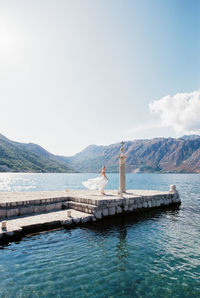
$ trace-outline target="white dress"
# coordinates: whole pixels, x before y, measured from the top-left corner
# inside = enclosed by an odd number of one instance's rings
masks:
[[[86,181],[82,182],[83,185],[87,188],[91,190],[97,190],[95,189],[102,190],[103,190],[106,185],[108,181],[105,177],[106,176],[100,175],[102,176],[99,176],[95,178],[89,179]]]

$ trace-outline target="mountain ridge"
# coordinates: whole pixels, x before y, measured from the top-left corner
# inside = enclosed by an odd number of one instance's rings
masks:
[[[7,138],[0,133],[0,172],[41,172],[45,173],[52,172],[77,172],[69,166],[67,162],[61,161],[54,155],[50,153],[39,145],[32,143],[23,143],[12,141]]]
[[[180,138],[171,138],[173,137],[165,138],[159,137],[152,139],[140,139],[132,141],[127,141],[125,145],[125,153],[127,156],[126,166],[127,172],[137,173],[148,172],[175,173],[200,173],[200,136],[195,135],[193,136],[184,136]],[[118,172],[118,160],[120,149],[120,143],[116,143],[108,146],[88,146],[81,152],[68,159],[79,172],[95,172],[99,171],[102,165],[106,166],[109,172]]]
[[[118,164],[121,144],[117,143],[105,146],[101,145],[90,145],[80,152],[70,157],[55,155],[49,152],[37,144],[31,143],[22,143],[11,141],[0,133],[0,172],[62,172],[99,172],[102,166],[105,165],[108,172],[118,172]],[[185,136],[178,138],[165,138],[159,137],[151,139],[141,139],[125,142],[125,153],[127,156],[126,166],[127,172],[134,173],[143,173],[147,172],[164,173],[200,173],[200,136],[195,135],[191,136]]]

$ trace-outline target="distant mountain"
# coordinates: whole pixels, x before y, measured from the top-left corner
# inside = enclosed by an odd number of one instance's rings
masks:
[[[194,173],[200,173],[200,136],[194,135],[196,136],[184,136],[178,139],[172,138],[160,138],[130,141],[125,143],[125,154],[128,156],[126,164],[127,172],[139,173],[146,172],[151,172]],[[63,157],[72,167],[81,172],[95,172],[99,171],[103,164],[106,166],[108,171],[113,172],[118,172],[118,160],[120,149],[120,143],[107,146],[99,146],[93,145],[89,146],[81,152],[69,158]]]
[[[61,160],[41,147],[35,144],[30,143],[26,144],[12,141],[8,139],[4,136],[0,134],[0,172],[75,172],[75,170],[70,167],[66,161]]]
[[[114,144],[107,146],[102,146],[90,145],[79,153],[71,157],[57,156],[50,153],[38,145],[30,143],[26,144],[11,141],[4,136],[0,134],[0,172],[99,172],[103,165],[107,166],[107,171],[112,172],[118,172],[118,167],[120,148],[120,143]],[[125,143],[125,153],[127,156],[126,168],[127,172],[138,173],[150,172],[171,173],[200,173],[200,136],[196,135],[192,136],[184,136],[178,139],[172,138],[158,138],[130,141]]]
[[[185,135],[183,136],[179,139],[190,140],[194,140],[199,138],[200,136],[198,135]]]

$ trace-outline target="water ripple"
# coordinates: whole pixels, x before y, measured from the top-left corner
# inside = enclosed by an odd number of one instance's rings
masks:
[[[127,183],[134,188],[168,189],[169,184],[176,184],[180,191],[182,202],[181,207],[175,210],[157,211],[135,216],[130,216],[105,221],[104,223],[98,222],[89,228],[85,227],[68,230],[62,230],[38,234],[24,238],[20,243],[13,243],[6,247],[0,249],[0,297],[113,297],[199,297],[200,293],[200,239],[199,235],[200,229],[200,195],[199,175],[128,175]],[[53,190],[63,189],[67,180],[78,188],[83,176],[72,176],[61,174],[39,176],[22,174],[13,176],[9,174],[3,178],[0,174],[1,190],[16,189],[19,185],[23,191],[29,185],[31,189],[44,190],[52,180],[57,183]],[[111,187],[116,188],[116,175],[110,178]]]

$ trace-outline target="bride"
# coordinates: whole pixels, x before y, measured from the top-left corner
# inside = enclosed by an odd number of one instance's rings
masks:
[[[105,195],[104,189],[108,181],[108,177],[107,179],[106,174],[105,172],[106,168],[105,166],[101,168],[103,169],[102,170],[100,176],[99,176],[95,178],[89,179],[86,181],[82,182],[83,185],[87,188],[91,190],[93,190],[98,189],[101,193],[101,194]]]

